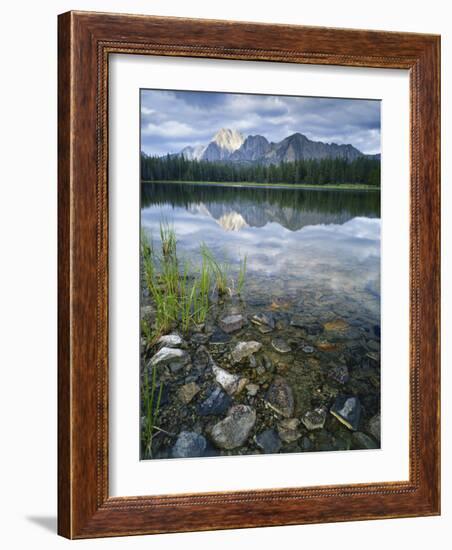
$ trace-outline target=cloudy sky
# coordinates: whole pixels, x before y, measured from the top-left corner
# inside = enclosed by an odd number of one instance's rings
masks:
[[[296,132],[304,134],[311,140],[342,144],[350,143],[365,153],[380,153],[380,102],[375,100],[344,99],[282,96],[205,92],[165,91],[161,90],[141,90],[141,149],[148,154],[155,155],[178,152],[187,145],[207,144],[220,128],[237,129],[246,136],[258,134],[265,136],[269,141],[279,141]]]

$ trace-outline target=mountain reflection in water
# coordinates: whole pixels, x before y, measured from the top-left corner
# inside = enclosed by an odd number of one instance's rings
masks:
[[[267,303],[274,298],[298,301],[305,291],[312,293],[333,293],[341,303],[354,310],[354,316],[370,316],[379,322],[380,252],[380,194],[376,192],[347,191],[221,187],[184,184],[143,183],[141,222],[143,228],[157,241],[160,222],[164,220],[173,225],[177,235],[178,253],[196,265],[199,255],[199,246],[203,242],[210,248],[218,259],[236,266],[246,254],[247,261],[246,299],[252,303]]]

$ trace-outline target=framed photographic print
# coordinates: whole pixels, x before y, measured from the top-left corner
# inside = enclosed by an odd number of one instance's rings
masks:
[[[81,12],[69,12],[59,17],[59,534],[77,538],[430,515],[439,514],[439,36]]]

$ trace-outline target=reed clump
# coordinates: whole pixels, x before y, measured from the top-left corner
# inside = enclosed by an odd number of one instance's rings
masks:
[[[235,285],[237,293],[241,293],[244,287],[246,274],[246,256],[240,263],[236,284],[230,276],[230,264],[219,262],[204,242],[200,245],[201,260],[200,267],[194,269],[188,261],[181,266],[177,254],[177,238],[174,228],[164,221],[160,225],[160,236],[161,244],[160,253],[156,250],[151,239],[142,230],[141,241],[141,258],[145,282],[155,306],[155,321],[153,327],[146,326],[142,331],[143,336],[151,343],[157,335],[163,334],[177,326],[184,332],[188,332],[192,326],[204,323],[215,299],[215,295],[222,299],[226,296],[231,295]]]
[[[156,422],[159,412],[161,399],[163,388],[162,382],[157,389],[157,380],[156,376],[157,368],[153,367],[150,381],[149,379],[148,368],[145,369],[143,380],[141,387],[141,402],[143,409],[141,442],[142,442],[144,454],[151,458],[152,458],[152,445],[153,437],[157,429]]]

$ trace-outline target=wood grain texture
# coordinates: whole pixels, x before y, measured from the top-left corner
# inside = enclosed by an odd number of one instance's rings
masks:
[[[352,30],[97,13],[71,12],[59,16],[59,321],[59,351],[59,534],[71,538],[235,528],[439,514],[440,505],[439,418],[439,218],[440,201],[439,116],[439,37],[430,35]],[[410,322],[410,480],[406,482],[201,494],[111,498],[108,494],[108,78],[108,56],[113,53],[200,57],[408,69],[410,73],[411,131]]]

